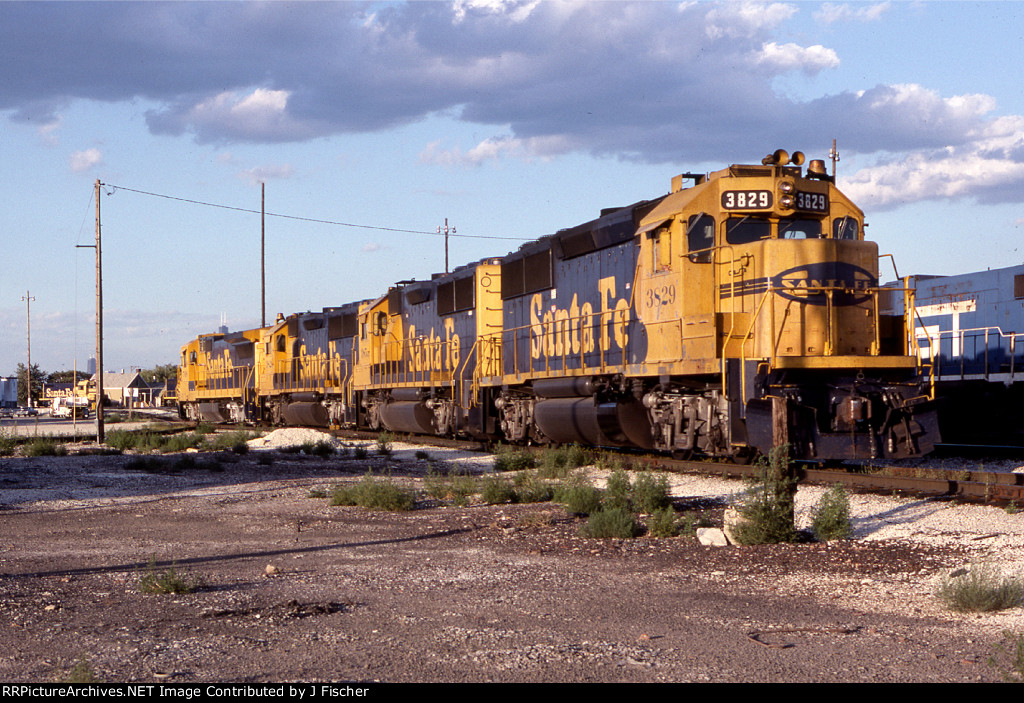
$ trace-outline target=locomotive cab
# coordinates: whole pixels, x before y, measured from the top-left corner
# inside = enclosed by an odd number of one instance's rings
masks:
[[[877,244],[863,240],[863,213],[835,187],[820,161],[811,162],[807,174],[802,173],[803,154],[778,151],[759,165],[733,165],[683,189],[676,178],[672,192],[642,221],[637,313],[648,332],[648,364],[657,364],[660,382],[644,396],[659,448],[729,454],[751,446],[763,452],[777,444],[789,442],[796,457],[827,458],[917,455],[929,451],[935,436],[933,418],[927,413],[910,409],[927,401],[914,356],[890,353],[880,312]]]

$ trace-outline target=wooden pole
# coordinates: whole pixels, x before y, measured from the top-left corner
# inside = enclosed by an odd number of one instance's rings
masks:
[[[27,341],[27,356],[26,379],[26,407],[32,408],[31,387],[31,353],[30,330],[30,302],[36,299],[30,296],[30,292],[26,290],[26,295],[20,299],[26,303],[26,319]]]
[[[96,281],[96,394],[96,427],[97,443],[101,444],[105,441],[104,429],[103,406],[104,389],[103,382],[103,329],[102,280],[101,231],[101,183],[98,178],[95,183],[96,217],[95,229]]]
[[[265,183],[261,183],[261,327],[266,327],[265,281]]]

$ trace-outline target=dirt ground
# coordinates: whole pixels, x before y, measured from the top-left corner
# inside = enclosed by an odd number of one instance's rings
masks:
[[[81,659],[106,682],[789,682],[999,681],[999,672],[987,663],[999,638],[984,616],[955,615],[937,607],[929,585],[938,572],[964,561],[963,549],[894,541],[737,547],[702,547],[695,538],[594,540],[578,537],[579,521],[555,504],[452,507],[424,501],[413,512],[391,513],[331,505],[309,492],[359,478],[367,469],[365,461],[227,453],[192,468],[129,469],[127,456],[2,459],[0,472],[0,681],[41,682],[60,680]],[[158,572],[171,565],[206,584],[188,595],[146,595],[137,586],[153,558]],[[393,477],[416,484],[426,472],[426,462],[405,458],[388,464]],[[677,494],[676,507],[699,508],[713,517],[720,505]]]

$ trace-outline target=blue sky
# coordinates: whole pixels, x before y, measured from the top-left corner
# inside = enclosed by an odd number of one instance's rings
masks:
[[[673,174],[753,161],[780,147],[825,159],[834,137],[841,153],[837,183],[866,210],[870,237],[895,256],[901,273],[957,273],[1024,263],[1024,92],[1018,76],[1024,61],[1024,4],[1015,2],[749,3],[461,1],[401,3],[0,3],[0,164],[5,194],[0,302],[0,375],[26,359],[24,293],[32,294],[32,359],[49,372],[83,365],[93,351],[93,254],[94,220],[93,182],[102,180],[105,365],[110,370],[175,362],[181,344],[225,321],[235,330],[259,325],[260,182],[266,183],[268,317],[376,296],[395,280],[426,277],[444,268],[443,239],[431,233],[448,218],[458,234],[450,240],[452,265],[504,254],[524,241],[591,219],[602,209],[664,194]]]

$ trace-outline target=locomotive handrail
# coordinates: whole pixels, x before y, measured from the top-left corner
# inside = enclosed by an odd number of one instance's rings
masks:
[[[954,355],[960,357],[960,378],[967,376],[964,366],[964,344],[965,336],[969,333],[974,341],[984,332],[984,345],[983,349],[985,366],[983,374],[986,378],[992,373],[989,367],[989,335],[992,331],[1001,339],[1009,340],[1009,375],[1012,379],[1016,373],[1016,347],[1018,338],[1024,338],[1024,333],[1010,332],[1003,331],[1001,326],[995,325],[965,328],[956,330],[934,330],[933,334],[917,315],[921,327],[915,327],[911,335],[916,345],[921,338],[929,339],[930,344],[933,339],[941,345],[942,338],[948,335],[951,339],[955,336],[959,338],[959,354]],[[942,376],[942,366],[938,363],[941,355],[941,348],[936,351],[930,345],[929,350],[931,354],[932,367],[934,375]],[[991,350],[1002,349],[1001,345]]]

